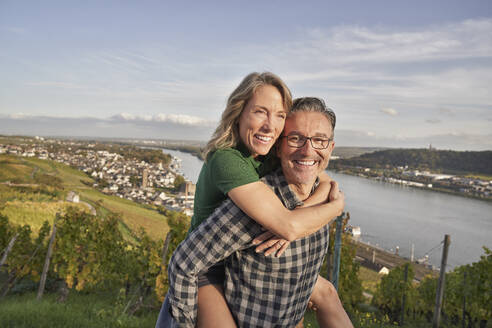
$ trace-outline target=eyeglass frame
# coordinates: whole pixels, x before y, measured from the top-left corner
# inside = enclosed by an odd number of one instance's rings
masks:
[[[308,140],[309,140],[313,149],[321,150],[323,149],[327,149],[332,141],[333,141],[333,138],[327,138],[328,143],[327,143],[326,147],[320,148],[314,145],[312,139],[315,138],[324,138],[320,136],[307,137],[302,135],[296,134],[291,134],[293,135],[281,136],[278,138],[287,138],[287,144],[289,147],[296,148],[300,148],[304,147],[307,141]],[[293,145],[289,144],[289,140],[288,138],[294,136],[304,138],[304,142],[299,146],[291,146]]]

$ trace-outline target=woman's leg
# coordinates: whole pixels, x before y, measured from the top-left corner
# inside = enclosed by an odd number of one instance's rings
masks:
[[[222,286],[209,284],[199,288],[198,293],[198,311],[197,328],[235,328],[237,327],[225,299]]]
[[[314,307],[316,311],[317,322],[321,328],[354,328],[346,312],[343,307],[336,290],[333,285],[329,281],[319,275],[311,297],[311,302],[314,303]]]

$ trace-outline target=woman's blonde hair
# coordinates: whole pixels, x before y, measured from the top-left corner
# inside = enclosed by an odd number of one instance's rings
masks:
[[[274,86],[278,90],[282,97],[284,109],[289,112],[292,105],[292,99],[291,92],[283,81],[277,76],[270,72],[265,72],[261,73],[253,72],[246,76],[235,90],[231,94],[228,99],[226,108],[222,114],[221,120],[211,139],[207,144],[203,151],[203,157],[206,161],[209,154],[219,149],[234,147],[238,144],[239,138],[239,130],[238,126],[239,118],[248,101],[252,98],[256,90],[260,87],[266,85]]]

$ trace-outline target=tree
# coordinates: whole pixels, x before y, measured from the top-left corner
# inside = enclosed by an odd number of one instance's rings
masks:
[[[383,313],[388,315],[393,322],[399,321],[401,316],[403,294],[406,296],[405,311],[406,313],[409,309],[413,309],[415,302],[415,290],[412,286],[412,281],[414,277],[414,272],[412,267],[409,263],[397,267],[391,270],[389,274],[382,278],[380,283],[377,288],[372,301],[373,305],[376,305]],[[408,265],[408,273],[406,281],[404,277],[405,266]]]
[[[185,183],[185,181],[184,177],[178,174],[175,179],[174,182],[174,190],[177,191],[178,191],[181,186],[181,185]]]

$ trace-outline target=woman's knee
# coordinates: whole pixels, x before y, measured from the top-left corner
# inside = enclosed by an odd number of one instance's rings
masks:
[[[316,307],[324,306],[322,305],[327,304],[335,304],[332,302],[339,302],[339,297],[337,292],[335,288],[332,283],[325,279],[321,277],[319,277],[314,290],[311,298]]]

